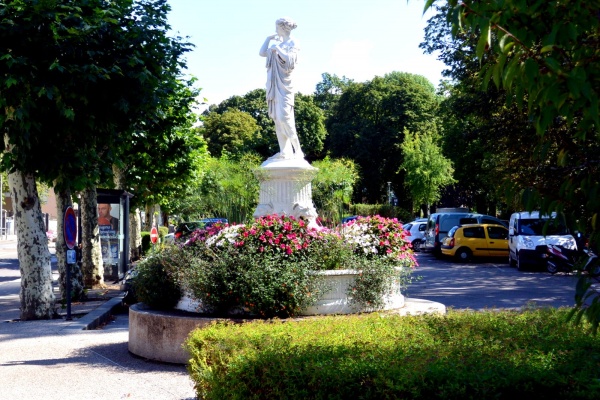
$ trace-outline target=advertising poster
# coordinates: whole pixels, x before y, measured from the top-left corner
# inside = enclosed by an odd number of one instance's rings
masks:
[[[117,264],[119,259],[119,221],[118,217],[119,213],[119,204],[98,203],[98,222],[100,234],[102,257],[104,264]]]

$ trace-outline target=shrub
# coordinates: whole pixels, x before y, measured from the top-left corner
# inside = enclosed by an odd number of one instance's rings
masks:
[[[394,206],[387,204],[353,204],[351,207],[351,211],[353,215],[371,216],[380,215],[387,218],[395,218],[401,221],[406,222],[411,222],[414,218],[411,212],[399,207]]]
[[[600,356],[600,337],[588,336],[580,329],[564,321],[569,310],[544,309],[524,312],[450,312],[447,316],[432,315],[414,316],[380,315],[376,313],[350,316],[324,317],[294,321],[265,323],[261,321],[242,324],[216,324],[193,331],[185,345],[192,356],[188,368],[200,399],[307,399],[403,399],[595,399],[600,397],[600,385],[598,381],[598,360]]]
[[[325,290],[321,277],[313,272],[321,267],[322,257],[313,250],[317,249],[316,243],[327,240],[325,234],[307,226],[304,221],[274,216],[258,218],[252,225],[234,225],[223,228],[215,227],[194,232],[184,247],[194,254],[194,261],[185,273],[186,286],[203,305],[216,314],[244,311],[263,317],[286,317],[295,315],[301,310],[311,305]]]
[[[167,231],[169,231],[168,227],[162,226],[160,226],[156,229],[158,230],[159,238],[162,242],[162,240],[169,232]]]
[[[150,236],[150,232],[143,231],[142,233],[141,231],[141,238],[142,254],[147,254],[150,252],[152,245]]]
[[[377,216],[356,219],[336,230],[309,228],[303,220],[272,215],[257,219],[250,225],[227,225],[219,224],[192,232],[186,242],[173,246],[158,247],[157,252],[142,264],[147,276],[137,282],[136,287],[146,286],[147,300],[140,294],[140,300],[152,307],[156,304],[165,309],[171,288],[180,286],[201,302],[204,312],[220,315],[244,313],[266,318],[294,316],[315,303],[330,288],[326,287],[323,276],[314,271],[337,269],[361,270],[361,274],[349,291],[353,304],[371,309],[380,309],[393,288],[408,282],[411,268],[417,264],[399,222]],[[154,297],[161,297],[160,301],[154,301]]]
[[[148,257],[137,263],[136,268],[137,273],[133,281],[133,287],[139,301],[154,309],[161,310],[171,309],[177,304],[181,297],[178,272],[181,266],[186,264],[189,260],[186,253],[174,246],[163,246],[160,251],[156,251]]]
[[[185,286],[203,305],[207,311],[217,314],[224,314],[243,311],[267,318],[293,316],[313,304],[328,289],[323,282],[323,277],[314,271],[325,269],[344,269],[363,270],[361,277],[351,289],[354,304],[375,309],[382,307],[392,285],[407,279],[408,270],[395,267],[411,267],[416,264],[398,221],[378,217],[360,218],[345,225],[338,231],[318,230],[308,227],[304,221],[286,217],[268,216],[257,219],[252,225],[236,225],[223,228],[213,227],[192,233],[183,250],[193,253],[193,260],[183,274]]]

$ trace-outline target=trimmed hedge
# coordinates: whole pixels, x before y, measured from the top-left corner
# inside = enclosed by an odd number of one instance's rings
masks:
[[[400,221],[406,223],[410,222],[414,220],[414,216],[408,211],[402,208],[393,206],[386,204],[353,204],[351,207],[351,215],[357,215],[368,216],[379,215],[388,218],[396,218]]]
[[[413,399],[600,399],[600,338],[587,335],[583,329],[564,322],[569,309],[545,309],[522,312],[450,312],[447,316],[431,315],[403,317],[376,313],[363,315],[311,318],[289,322],[277,321],[257,321],[241,324],[216,323],[206,328],[193,331],[185,345],[192,356],[188,368],[196,387],[198,398],[207,399]]]

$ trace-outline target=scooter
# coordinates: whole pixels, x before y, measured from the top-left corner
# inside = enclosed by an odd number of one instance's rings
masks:
[[[548,272],[552,274],[559,272],[575,272],[582,263],[579,256],[581,254],[587,258],[581,271],[587,271],[590,276],[600,276],[600,265],[597,255],[587,248],[581,253],[576,250],[571,250],[559,245],[548,244],[545,256],[546,260],[546,267]]]

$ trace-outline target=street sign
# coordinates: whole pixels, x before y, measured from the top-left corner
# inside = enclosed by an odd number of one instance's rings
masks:
[[[158,242],[158,231],[156,227],[152,227],[150,234],[151,241],[154,245],[155,244]]]
[[[77,262],[76,259],[76,251],[72,249],[66,251],[67,264],[74,264]]]
[[[63,233],[66,245],[70,250],[74,249],[76,242],[77,234],[77,230],[76,217],[74,209],[69,205],[66,210],[64,215],[63,228]]]

